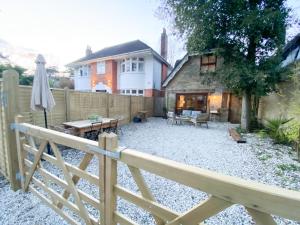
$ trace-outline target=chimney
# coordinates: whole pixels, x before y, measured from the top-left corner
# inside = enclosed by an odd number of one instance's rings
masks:
[[[166,60],[167,60],[168,46],[168,37],[166,33],[166,29],[164,28],[163,27],[163,31],[161,35],[161,56]]]
[[[86,49],[86,56],[90,55],[91,53],[92,55],[92,51],[90,46],[88,45]]]

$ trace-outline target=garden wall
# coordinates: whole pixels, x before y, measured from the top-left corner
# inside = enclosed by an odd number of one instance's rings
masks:
[[[259,111],[259,119],[264,123],[268,119],[272,119],[281,117],[288,118],[294,118],[294,120],[300,123],[300,67],[300,63],[294,65],[293,71],[294,76],[292,80],[280,83],[278,87],[278,92],[269,95],[261,98],[260,102]]]

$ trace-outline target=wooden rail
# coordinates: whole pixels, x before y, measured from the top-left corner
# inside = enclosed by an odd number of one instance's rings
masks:
[[[111,225],[119,223],[132,225],[137,223],[121,213],[117,211],[117,196],[149,212],[155,220],[156,224],[176,225],[183,224],[191,225],[201,224],[207,219],[219,213],[234,204],[244,205],[248,213],[257,224],[271,225],[276,224],[272,216],[275,215],[296,221],[300,221],[300,192],[293,191],[225,175],[196,167],[190,166],[170,160],[129,149],[123,149],[118,146],[118,140],[115,134],[102,134],[97,142],[92,141],[28,124],[22,122],[22,118],[18,117],[16,121],[18,125],[16,131],[20,161],[20,170],[23,177],[22,187],[24,191],[29,190],[35,194],[71,224],[80,223],[65,211],[65,206],[81,217],[85,224],[102,224]],[[178,213],[157,202],[144,180],[141,169],[151,173],[207,193],[210,197],[183,213]],[[117,181],[117,162],[126,164],[139,190],[138,194],[119,185]],[[85,154],[79,166],[72,165],[64,161],[56,144],[64,145],[84,152]],[[99,189],[99,196],[96,198],[76,187],[80,179],[85,179]],[[61,169],[65,179],[53,174],[44,167],[39,159],[43,159]],[[85,171],[94,156],[99,161],[99,171],[98,175]],[[100,147],[108,152],[122,151],[119,159],[111,158],[88,146]],[[87,210],[86,203],[100,211],[100,217],[96,219]],[[54,156],[50,156],[43,151],[48,142],[54,151]],[[63,188],[63,192],[59,193],[51,187],[51,182]],[[30,137],[37,138],[42,141],[38,148]],[[29,154],[34,155],[35,159],[31,162],[27,156]],[[68,201],[71,193],[75,201]],[[35,173],[41,175],[36,177]],[[43,194],[41,190],[47,194]]]

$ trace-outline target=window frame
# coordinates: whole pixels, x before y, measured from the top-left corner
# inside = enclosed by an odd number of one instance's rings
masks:
[[[120,65],[120,73],[144,73],[145,71],[145,61],[144,57],[131,57],[129,58],[125,58],[121,60]],[[134,65],[136,66],[133,66]],[[133,69],[134,68],[136,69]]]
[[[204,73],[207,72],[215,72],[217,65],[217,56],[213,54],[204,54],[206,55],[201,55],[200,60],[200,72]],[[214,56],[215,58],[214,62],[210,62],[210,57],[211,57]],[[211,71],[209,70],[210,66],[214,66],[214,69]],[[207,62],[203,62],[203,58],[206,57],[207,57]],[[206,70],[202,69],[203,67],[207,68]]]
[[[96,71],[98,75],[102,75],[106,73],[106,62],[104,61],[100,61],[96,63]],[[99,65],[103,65],[102,66],[103,71],[99,71]]]

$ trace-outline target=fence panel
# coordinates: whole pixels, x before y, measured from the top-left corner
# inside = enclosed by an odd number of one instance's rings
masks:
[[[131,96],[131,116],[133,117],[139,113],[137,112],[144,110],[144,97],[140,96]]]
[[[32,111],[30,108],[31,95],[32,87],[30,86],[19,86],[19,93],[20,91],[19,100],[19,105],[21,114],[24,116],[26,122],[36,125],[44,127],[45,123],[44,119],[44,115],[43,111]],[[52,111],[47,113],[47,118],[49,126],[50,125],[56,125],[66,121],[66,108],[65,93],[63,89],[53,89],[52,92],[56,104]]]
[[[152,117],[154,113],[153,114],[154,108],[154,97],[145,97],[144,100],[145,101],[144,104],[144,108],[147,112],[148,110],[148,116]]]
[[[109,117],[115,118],[119,118],[121,122],[121,123],[125,124],[129,123],[131,119],[130,110],[130,96],[120,95],[109,95],[109,105],[108,103],[109,108],[107,109],[109,109],[108,113]]]
[[[6,128],[6,123],[5,125],[6,120],[5,109],[4,109],[7,104],[7,99],[5,93],[4,95],[3,86],[3,81],[4,80],[0,79],[0,172],[9,180],[8,158],[8,151],[7,136],[6,138],[7,133]]]
[[[107,117],[108,115],[108,108],[107,110],[108,102],[108,94],[103,93],[83,92],[74,91],[70,91],[70,120],[77,120],[88,119],[89,116],[93,114],[99,115],[103,117]]]

